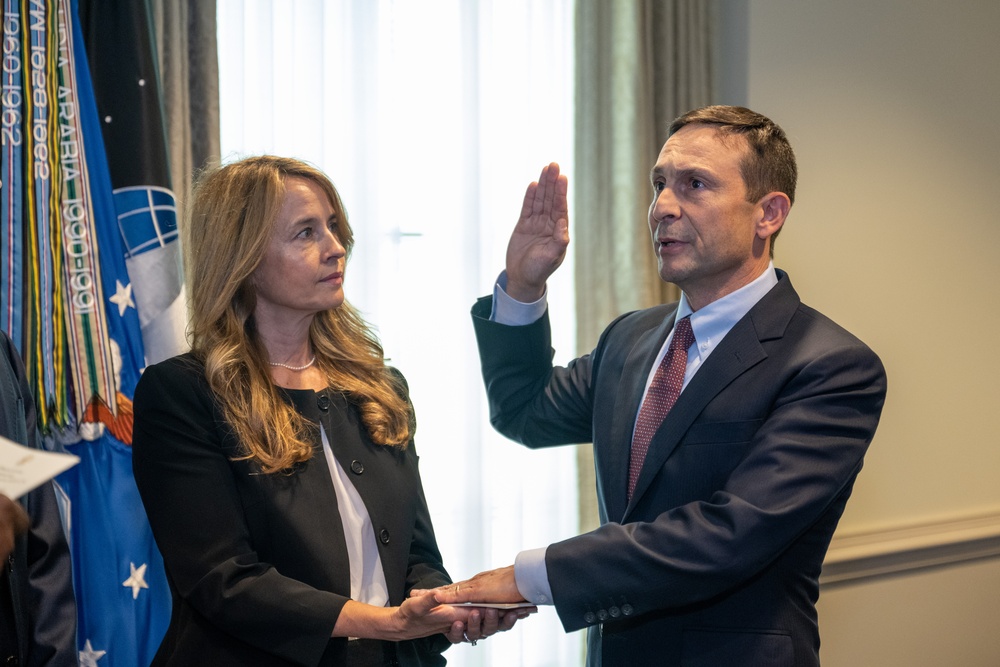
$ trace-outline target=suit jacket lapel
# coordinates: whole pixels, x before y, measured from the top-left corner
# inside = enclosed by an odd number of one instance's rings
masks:
[[[800,302],[785,273],[778,271],[779,283],[731,329],[685,388],[652,439],[630,503],[622,516],[623,523],[667,459],[678,445],[691,425],[707,404],[737,377],[768,356],[760,343],[765,340],[781,337],[788,322]],[[625,466],[627,476],[628,454],[626,449]]]
[[[648,374],[667,336],[673,327],[676,310],[668,314],[659,326],[644,333],[631,350],[623,368],[618,391],[612,411],[612,432],[615,443],[624,443],[610,448],[607,465],[604,471],[603,487],[606,491],[604,500],[608,517],[613,520],[625,513],[626,495],[631,442],[636,417],[642,400]]]

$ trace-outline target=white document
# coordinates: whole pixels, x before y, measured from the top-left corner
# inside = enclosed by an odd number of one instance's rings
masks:
[[[78,463],[79,457],[70,454],[51,452],[26,447],[0,436],[0,493],[12,499],[16,499]]]

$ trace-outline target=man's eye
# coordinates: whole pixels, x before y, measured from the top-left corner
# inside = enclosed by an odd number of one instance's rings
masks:
[[[705,183],[698,179],[692,179],[690,184],[693,189],[700,189],[704,187],[705,187]]]
[[[665,186],[663,182],[654,182],[653,184],[653,188],[654,192],[658,193],[662,191],[663,190]]]

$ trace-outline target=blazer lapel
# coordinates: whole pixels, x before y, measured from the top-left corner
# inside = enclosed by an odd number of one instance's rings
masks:
[[[652,439],[631,500],[622,516],[623,523],[636,504],[704,407],[737,377],[764,359],[767,355],[760,341],[781,337],[792,314],[800,302],[784,272],[778,271],[779,283],[731,329],[685,388]],[[625,465],[627,475],[628,455],[626,450]]]
[[[642,334],[627,357],[619,383],[618,393],[612,411],[612,427],[611,432],[614,442],[624,444],[608,448],[608,459],[603,471],[604,502],[609,520],[621,516],[625,511],[631,442],[636,418],[642,399],[649,372],[664,341],[674,325],[676,310],[665,317],[660,325]]]

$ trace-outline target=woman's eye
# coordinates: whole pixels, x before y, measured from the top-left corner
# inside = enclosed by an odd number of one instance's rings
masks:
[[[313,231],[311,227],[306,227],[301,230],[296,236],[299,238],[308,238],[312,235]]]

